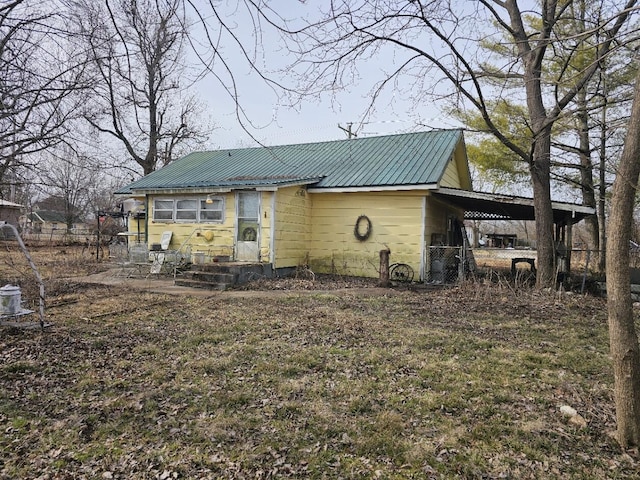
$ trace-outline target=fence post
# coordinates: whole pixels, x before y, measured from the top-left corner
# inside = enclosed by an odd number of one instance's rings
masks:
[[[389,272],[389,267],[390,249],[386,248],[388,249],[381,250],[379,254],[380,256],[380,280],[379,285],[383,287],[390,287]]]
[[[96,212],[97,227],[97,231],[96,250],[96,262],[100,262],[100,244],[101,240],[100,231],[100,211]]]

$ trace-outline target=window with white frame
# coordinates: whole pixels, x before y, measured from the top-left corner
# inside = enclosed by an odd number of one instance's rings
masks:
[[[222,222],[223,220],[224,205],[223,198],[219,197],[209,197],[208,200],[200,200],[200,222]]]
[[[171,221],[175,218],[173,216],[174,204],[174,200],[158,199],[154,199],[154,221]]]
[[[207,199],[193,198],[177,198],[173,199],[161,198],[154,199],[153,220],[157,222],[174,222],[197,223],[218,223],[224,221],[224,198],[207,196]]]
[[[177,221],[196,222],[198,218],[198,213],[197,209],[198,205],[198,201],[194,199],[177,199],[175,202],[175,220]]]

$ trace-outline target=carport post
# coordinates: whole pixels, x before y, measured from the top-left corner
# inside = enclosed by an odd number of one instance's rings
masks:
[[[572,229],[574,212],[570,212],[572,213],[567,215],[566,223],[567,227],[566,234],[566,264],[567,274],[571,274],[571,260],[573,244],[572,241]]]

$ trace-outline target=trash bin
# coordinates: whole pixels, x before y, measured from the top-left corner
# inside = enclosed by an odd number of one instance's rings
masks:
[[[10,285],[6,285],[0,289],[0,314],[5,315],[15,315],[21,312],[21,291],[18,286]]]

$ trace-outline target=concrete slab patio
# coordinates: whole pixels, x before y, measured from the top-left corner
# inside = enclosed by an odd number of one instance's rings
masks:
[[[368,287],[312,289],[289,289],[267,290],[227,290],[223,291],[202,289],[175,285],[172,277],[157,275],[153,275],[145,277],[130,277],[121,274],[121,270],[115,268],[98,273],[81,277],[75,277],[74,280],[83,283],[109,285],[129,288],[133,290],[174,295],[185,295],[203,298],[236,298],[249,297],[253,298],[271,296],[306,295],[330,294],[339,296],[347,294],[372,295],[380,296],[400,294],[404,289],[400,289],[377,287]]]

